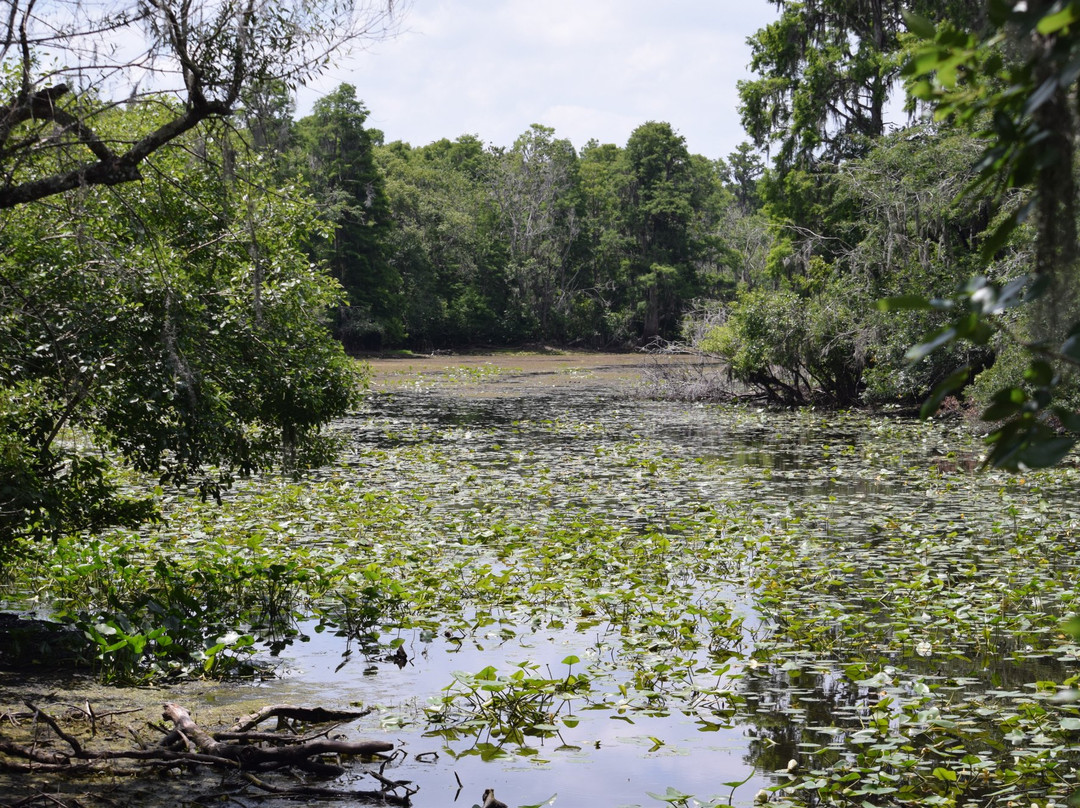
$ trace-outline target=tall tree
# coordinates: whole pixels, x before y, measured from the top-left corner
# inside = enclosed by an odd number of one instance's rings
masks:
[[[592,139],[581,150],[578,171],[578,191],[582,201],[582,240],[589,248],[579,259],[589,280],[582,285],[583,295],[578,299],[583,328],[588,323],[590,341],[601,344],[632,342],[638,337],[624,308],[621,277],[624,259],[632,245],[624,223],[623,188],[625,184],[625,166],[622,148],[614,144],[600,144]]]
[[[629,262],[627,281],[640,295],[641,336],[646,341],[673,329],[681,312],[679,306],[682,298],[692,293],[695,283],[692,263],[691,225],[695,204],[692,162],[683,137],[675,133],[669,123],[647,122],[632,131],[624,152],[626,171],[625,202],[627,211],[625,221],[634,244]]]
[[[393,4],[324,0],[51,0],[10,0],[0,22],[0,311],[0,544],[21,535],[35,537],[137,522],[151,514],[151,502],[123,494],[113,471],[125,463],[174,483],[195,482],[211,493],[237,473],[302,462],[326,446],[320,428],[349,405],[358,378],[322,324],[323,308],[336,302],[339,289],[296,250],[320,225],[292,187],[267,195],[277,183],[253,164],[237,174],[251,181],[243,217],[224,212],[226,165],[245,158],[197,128],[233,114],[247,90],[257,85],[296,84],[324,69],[331,51],[360,37],[382,35],[392,22]]]
[[[509,271],[520,296],[520,302],[529,319],[534,321],[538,338],[566,340],[562,324],[570,313],[579,283],[572,252],[580,231],[575,192],[577,156],[569,140],[554,138],[554,129],[536,124],[518,138],[511,149],[501,154],[491,188],[504,227],[509,250]]]
[[[241,218],[214,215],[231,182],[220,172],[222,132],[213,140],[158,151],[152,176],[138,188],[91,189],[61,196],[49,205],[24,205],[5,216],[0,236],[0,524],[4,538],[20,535],[41,536],[136,522],[151,513],[149,501],[132,500],[115,486],[113,466],[123,461],[168,483],[197,485],[205,494],[214,494],[234,476],[282,463],[297,467],[327,447],[319,428],[351,403],[358,378],[322,323],[326,308],[336,302],[340,287],[312,268],[300,245],[319,227],[310,202],[288,188],[269,193],[270,174],[257,163],[237,167],[252,205]],[[259,235],[259,261],[252,260],[249,214]],[[116,127],[127,125],[131,113],[117,113]],[[202,150],[209,162],[192,161],[190,155]]]
[[[333,275],[345,288],[349,305],[338,310],[337,334],[351,347],[379,348],[384,342],[397,343],[404,337],[401,309],[401,278],[386,258],[386,241],[390,218],[383,178],[375,164],[373,134],[363,126],[369,114],[352,85],[344,84],[314,103],[312,114],[298,122],[297,130],[309,184],[333,228],[332,236],[316,250],[327,262]]]
[[[821,159],[832,162],[865,153],[868,140],[884,134],[886,104],[897,88],[904,57],[899,35],[904,29],[902,13],[906,10],[963,24],[977,24],[984,10],[979,0],[950,0],[944,3],[927,0],[771,0],[781,16],[749,38],[752,54],[750,67],[760,78],[739,82],[740,113],[744,127],[758,147],[778,143],[776,163],[782,170]]]
[[[489,184],[497,158],[475,137],[468,134],[453,141],[441,140],[417,149],[399,141],[375,149],[378,164],[384,175],[394,225],[389,236],[390,260],[401,273],[404,292],[404,315],[410,344],[426,349],[512,340],[504,314],[509,294],[503,268],[506,258],[496,217],[492,212]]]

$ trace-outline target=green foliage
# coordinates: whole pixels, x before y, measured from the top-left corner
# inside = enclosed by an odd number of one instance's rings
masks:
[[[452,142],[443,140],[415,149],[401,142],[375,148],[380,171],[385,175],[390,214],[394,225],[388,235],[389,260],[402,270],[405,327],[413,344],[428,349],[439,346],[512,341],[517,335],[504,331],[506,324],[501,316],[510,292],[499,266],[505,255],[483,179],[495,171],[495,158],[477,139],[466,136]]]
[[[1076,704],[1057,700],[1071,688],[1080,649],[1058,627],[1075,608],[1075,549],[1079,511],[1066,495],[1078,477],[1075,468],[1016,477],[971,474],[978,446],[958,424],[808,409],[782,412],[596,399],[595,387],[568,397],[499,398],[494,392],[518,391],[527,371],[484,366],[482,372],[423,378],[422,390],[370,396],[342,459],[300,484],[272,476],[239,483],[221,507],[179,497],[155,531],[44,546],[49,563],[21,566],[14,588],[60,604],[89,628],[112,621],[127,635],[147,637],[168,620],[156,613],[119,619],[149,594],[170,613],[191,610],[221,627],[190,635],[190,660],[147,639],[134,679],[214,675],[272,661],[273,649],[302,663],[310,631],[341,632],[341,681],[354,682],[400,644],[449,672],[395,715],[453,755],[541,759],[586,756],[599,733],[621,729],[653,757],[693,755],[710,762],[729,731],[746,739],[746,765],[777,786],[773,802],[878,801],[873,789],[894,787],[914,801],[964,789],[971,802],[994,790],[1044,804],[1069,790],[1064,776],[1075,763]],[[202,655],[232,633],[256,638],[255,651],[222,649],[207,672]],[[749,803],[751,792],[702,800],[704,804]],[[486,382],[474,398],[460,384],[466,375]],[[450,675],[463,658],[482,660],[464,674]]]
[[[570,710],[571,698],[588,695],[590,688],[588,676],[572,673],[572,665],[580,660],[572,655],[563,661],[570,669],[564,678],[544,677],[538,673],[540,666],[534,663],[523,663],[510,675],[499,675],[494,667],[489,666],[475,674],[460,672],[454,674],[454,683],[444,689],[444,695],[426,708],[429,721],[437,727],[429,733],[447,738],[477,735],[477,740],[468,753],[489,760],[517,751],[527,750],[530,743],[558,737],[561,726],[575,727],[578,720]]]
[[[986,460],[989,465],[1015,471],[1055,465],[1071,450],[1080,432],[1080,420],[1074,411],[1054,402],[1063,380],[1055,364],[1069,368],[1079,364],[1073,346],[1080,328],[1070,333],[1060,347],[1037,342],[1020,345],[1028,356],[1023,372],[1023,383],[1001,387],[990,396],[990,404],[982,414],[983,419],[996,425],[985,440],[990,447]],[[1003,325],[1002,316],[1011,309],[1023,303],[1032,286],[1026,276],[999,287],[977,276],[952,298],[927,299],[917,297],[882,300],[882,307],[887,310],[906,308],[938,309],[950,312],[950,322],[923,342],[909,349],[908,358],[914,363],[944,346],[964,339],[978,345],[986,345]],[[970,369],[965,366],[938,385],[924,404],[924,417],[936,411],[942,399],[969,381]]]
[[[337,336],[350,348],[377,348],[401,343],[405,335],[402,317],[401,276],[386,255],[386,242],[391,221],[384,179],[376,167],[372,133],[363,127],[369,113],[351,85],[345,84],[315,102],[312,114],[297,122],[296,131],[301,147],[301,160],[308,183],[333,231],[313,243],[315,255],[326,263],[347,294],[348,307],[339,308],[335,325]]]
[[[510,149],[487,147],[471,135],[418,148],[397,142],[375,149],[385,181],[394,226],[388,235],[390,263],[400,271],[409,341],[424,348],[470,344],[509,344],[537,341],[593,346],[634,344],[657,337],[674,337],[680,315],[691,299],[708,288],[732,285],[741,268],[726,235],[736,203],[722,164],[688,154],[684,140],[667,123],[649,122],[634,130],[626,147],[589,143],[579,154],[550,128],[534,124]],[[740,166],[744,198],[756,177],[752,158],[744,153]],[[762,249],[750,242],[746,251],[758,254]]]
[[[809,297],[802,297],[791,291],[754,290],[740,296],[728,311],[726,321],[705,335],[699,343],[701,349],[718,355],[729,361],[733,377],[762,394],[767,400],[791,406],[822,399],[836,405],[851,404],[858,400],[864,361],[855,334],[848,329],[855,316],[840,289],[832,288]]]
[[[938,118],[955,118],[965,123],[988,122],[975,187],[1029,188],[1030,200],[1001,221],[982,249],[986,257],[997,253],[1030,213],[1035,212],[1036,247],[1031,274],[996,283],[978,275],[952,297],[930,300],[919,297],[884,301],[885,308],[938,309],[949,313],[949,322],[908,353],[914,362],[942,347],[964,340],[983,346],[998,334],[1028,355],[1021,378],[1013,377],[991,394],[982,418],[996,425],[988,438],[988,464],[1015,470],[1058,463],[1075,443],[1080,422],[1073,408],[1061,405],[1061,392],[1079,361],[1073,346],[1079,327],[1070,323],[1077,313],[1075,279],[1076,242],[1073,149],[1075,126],[1066,95],[1076,82],[1080,40],[1072,23],[1072,5],[1034,4],[1032,8],[995,3],[991,7],[991,32],[984,38],[910,17],[911,28],[925,38],[906,68],[912,94],[931,103]],[[923,407],[926,414],[933,412],[945,395],[966,383],[968,375],[963,368],[940,384]],[[1018,38],[1030,38],[1036,45],[1015,59],[1006,46]],[[1024,317],[1017,326],[1015,309],[1023,303]]]
[[[991,202],[978,196],[955,197],[973,175],[970,164],[983,147],[982,141],[962,133],[925,127],[913,127],[880,138],[864,157],[824,170],[771,173],[766,180],[767,206],[774,239],[763,271],[725,300],[703,307],[702,312],[730,309],[732,319],[703,347],[733,360],[735,377],[776,401],[888,402],[917,400],[953,372],[958,362],[982,369],[994,360],[991,346],[955,346],[934,355],[933,360],[913,367],[906,359],[907,347],[927,331],[944,323],[944,312],[907,309],[902,317],[883,317],[872,304],[881,297],[917,296],[928,287],[954,284],[980,265],[978,247],[996,220]],[[1006,276],[1030,256],[1030,231],[1020,229],[1000,252],[992,272]],[[698,324],[686,323],[687,334],[705,333]],[[1013,198],[996,216],[1006,215]],[[814,221],[814,230],[796,223]]]
[[[980,4],[969,0],[951,3],[911,2],[867,5],[836,0],[812,3],[775,0],[781,16],[749,39],[752,51],[751,69],[761,77],[739,82],[740,114],[745,128],[758,147],[779,141],[775,165],[781,174],[822,161],[835,163],[865,154],[869,142],[885,132],[885,108],[903,63],[902,16],[905,9],[967,24],[981,14]]]
[[[265,192],[263,163],[232,160],[234,175],[220,170],[228,135],[208,133],[157,153],[152,176],[144,184],[71,193],[49,205],[24,206],[6,215],[0,237],[0,378],[3,388],[0,435],[3,444],[0,511],[12,535],[57,536],[67,531],[97,530],[110,524],[134,524],[152,514],[151,502],[119,488],[114,464],[179,485],[193,484],[213,496],[234,477],[282,463],[297,468],[323,459],[330,447],[321,427],[355,400],[360,374],[329,337],[322,318],[340,294],[337,286],[314,268],[299,246],[321,227],[306,199],[294,187]],[[113,125],[123,127],[133,112],[117,112]]]
[[[578,156],[569,140],[555,140],[553,129],[535,124],[507,152],[496,151],[490,189],[499,223],[499,235],[506,246],[506,274],[514,311],[508,312],[530,338],[568,343],[567,320],[581,292],[580,284],[584,279],[573,265],[578,258],[580,230],[576,182]]]
[[[680,312],[679,300],[695,296],[697,281],[691,261],[693,253],[690,224],[699,200],[695,198],[694,167],[683,139],[667,123],[649,122],[632,131],[624,152],[626,178],[623,192],[626,196],[624,219],[627,229],[627,242],[632,245],[624,265],[625,281],[637,294],[637,310],[641,319],[642,338],[646,341],[673,330]]]

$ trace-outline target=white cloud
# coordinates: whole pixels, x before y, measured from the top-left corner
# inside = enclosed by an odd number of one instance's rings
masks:
[[[558,137],[567,137],[579,148],[590,138],[623,145],[633,128],[648,120],[665,120],[686,137],[691,150],[713,158],[727,155],[744,137],[738,120],[735,81],[746,76],[750,55],[745,39],[776,16],[768,0],[748,0],[735,10],[713,0],[542,0],[414,0],[402,35],[353,55],[299,97],[302,114],[315,96],[345,81],[354,84],[371,111],[369,125],[383,129],[388,139],[402,139],[419,146],[440,138],[472,134],[497,145],[509,145],[534,122],[554,127]]]

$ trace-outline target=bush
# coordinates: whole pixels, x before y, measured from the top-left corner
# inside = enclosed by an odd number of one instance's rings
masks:
[[[865,365],[859,326],[853,310],[841,294],[820,293],[812,298],[805,298],[791,291],[758,289],[743,294],[728,308],[726,321],[706,332],[696,347],[722,357],[730,363],[733,378],[755,389],[769,401],[791,406],[823,401],[840,406],[850,405],[858,400]]]

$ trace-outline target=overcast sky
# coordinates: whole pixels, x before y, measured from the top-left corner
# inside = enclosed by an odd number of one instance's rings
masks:
[[[669,122],[686,140],[690,151],[712,158],[726,157],[745,137],[738,119],[736,81],[749,76],[747,37],[777,16],[767,0],[411,0],[401,34],[351,56],[299,96],[299,115],[307,114],[314,97],[344,82],[352,83],[371,112],[367,125],[384,130],[387,141],[404,140],[416,146],[469,133],[492,145],[508,146],[534,122],[549,126],[580,149],[590,138],[623,146],[634,127],[651,120]]]

